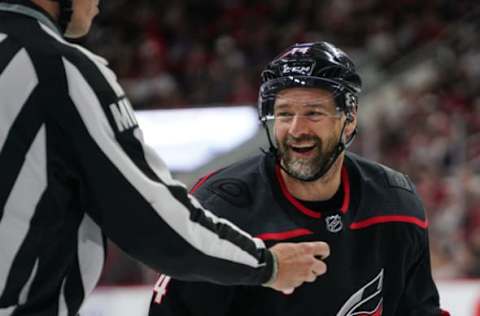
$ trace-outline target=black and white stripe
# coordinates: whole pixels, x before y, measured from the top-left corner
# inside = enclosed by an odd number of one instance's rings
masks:
[[[178,278],[194,280],[206,280],[222,283],[260,284],[270,277],[272,259],[261,241],[252,238],[229,222],[218,218],[202,208],[198,202],[188,194],[184,186],[173,179],[162,160],[144,143],[138,126],[123,130],[118,128],[110,108],[126,96],[105,60],[78,46],[67,43],[51,26],[51,21],[9,5],[0,1],[0,173],[2,180],[0,184],[0,315],[76,315],[85,297],[91,293],[100,276],[105,254],[105,234],[131,255],[155,268]]]

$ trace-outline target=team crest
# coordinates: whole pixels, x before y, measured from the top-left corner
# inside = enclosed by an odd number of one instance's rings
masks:
[[[355,293],[350,297],[337,314],[336,316],[382,316],[383,310],[383,298],[382,294],[383,284],[383,275],[384,271],[383,268],[376,277]]]
[[[342,220],[340,215],[336,214],[336,215],[327,216],[325,219],[326,225],[327,230],[333,233],[336,233],[342,230],[343,229],[343,225]]]

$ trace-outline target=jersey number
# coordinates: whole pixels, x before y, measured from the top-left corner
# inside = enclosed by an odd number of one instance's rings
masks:
[[[162,274],[159,278],[154,287],[155,296],[154,297],[154,302],[157,304],[161,304],[162,298],[166,295],[168,283],[170,282],[171,277],[170,277],[166,275]]]

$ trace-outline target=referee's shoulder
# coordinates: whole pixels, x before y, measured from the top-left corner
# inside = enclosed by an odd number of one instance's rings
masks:
[[[33,20],[26,26],[30,31],[27,37],[25,32],[18,34],[23,45],[29,54],[46,61],[51,60],[62,60],[64,59],[75,65],[79,65],[87,59],[105,65],[109,64],[105,59],[93,53],[80,45],[69,42],[57,32],[49,27],[37,21]]]

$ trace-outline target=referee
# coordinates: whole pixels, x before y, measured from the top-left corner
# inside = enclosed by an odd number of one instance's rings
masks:
[[[105,257],[105,237],[109,238],[132,256],[155,269],[179,279],[225,284],[265,285],[288,293],[306,281],[311,282],[325,272],[325,264],[315,257],[326,257],[330,251],[325,243],[280,244],[267,251],[262,241],[254,239],[228,222],[204,210],[195,198],[189,195],[182,184],[172,179],[162,160],[145,144],[130,104],[104,59],[79,46],[68,43],[62,35],[73,38],[86,35],[98,10],[98,0],[0,0],[0,315],[25,316],[76,315],[87,295],[91,293],[100,275]]]

